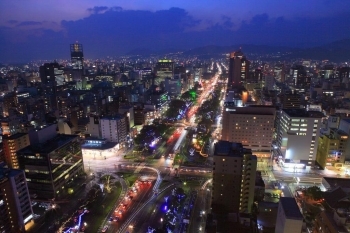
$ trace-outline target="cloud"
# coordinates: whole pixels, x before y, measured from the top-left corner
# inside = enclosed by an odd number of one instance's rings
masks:
[[[96,14],[107,12],[106,11],[110,8],[106,6],[96,6],[92,8],[88,8],[87,10],[89,13]]]
[[[16,25],[18,26],[38,26],[42,25],[42,22],[30,21],[25,21],[24,22],[20,22],[20,23]]]
[[[19,22],[16,20],[8,20],[7,23],[12,24],[17,24]]]
[[[267,13],[255,14],[250,19],[240,20],[235,19],[229,15],[221,15],[219,21],[200,20],[189,14],[186,10],[179,8],[172,8],[165,10],[152,11],[144,10],[126,10],[119,7],[109,7],[99,6],[88,9],[91,14],[83,19],[63,21],[59,24],[44,21],[40,22],[34,21],[14,22],[22,27],[10,26],[0,28],[0,52],[4,61],[39,59],[69,58],[69,44],[77,40],[84,45],[84,53],[87,58],[98,58],[123,54],[135,48],[146,48],[152,50],[160,50],[170,48],[188,49],[193,47],[209,45],[260,44],[298,47],[299,46],[315,46],[341,39],[350,38],[350,23],[350,14],[346,13],[320,17],[312,17],[306,16],[295,18],[290,18],[282,16],[271,16]],[[23,34],[23,27],[27,28]]]

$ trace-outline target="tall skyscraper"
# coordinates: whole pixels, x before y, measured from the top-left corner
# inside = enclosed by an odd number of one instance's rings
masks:
[[[243,147],[241,143],[236,143],[225,141],[219,141],[215,144],[214,151],[213,178],[212,209],[213,213],[224,214],[229,214],[250,213],[254,198],[254,193],[256,174],[257,160],[256,156],[252,154],[251,150]]]
[[[70,45],[71,61],[73,70],[80,70],[83,74],[84,66],[84,61],[83,48],[82,44],[75,43]]]
[[[243,53],[240,50],[235,52],[230,53],[229,64],[229,69],[228,84],[234,86],[238,86],[248,78],[249,72],[250,61],[246,59],[246,58]]]
[[[18,233],[25,232],[33,223],[33,214],[29,192],[28,190],[26,178],[22,170],[9,169],[4,167],[4,164],[0,164],[0,232],[9,233]]]
[[[166,59],[162,59],[158,61],[155,67],[156,76],[157,76],[156,80],[155,80],[157,85],[158,85],[165,80],[166,77],[170,77],[171,79],[174,75],[174,71],[175,69],[174,62],[171,60]]]

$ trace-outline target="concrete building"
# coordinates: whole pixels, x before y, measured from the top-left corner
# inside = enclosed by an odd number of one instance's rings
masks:
[[[126,116],[128,120],[128,129],[132,128],[132,126],[133,128],[135,124],[134,113],[134,107],[132,106],[120,106],[118,110],[118,113],[122,115],[126,115]]]
[[[277,215],[276,225],[275,229],[275,233],[302,233],[303,218],[295,199],[291,197],[281,197],[280,200]]]
[[[223,113],[223,118],[222,123],[224,127],[222,129],[222,140],[241,143],[244,147],[252,150],[257,157],[263,157],[270,158],[272,141],[274,132],[274,123],[276,111],[276,108],[272,106],[265,106],[255,105],[257,106],[237,107],[230,107],[225,109]]]
[[[323,113],[315,111],[307,111],[304,109],[283,109],[280,114],[278,121],[277,144],[278,158],[284,167],[302,168],[306,166],[313,166],[315,162],[318,144],[318,139],[320,132],[323,117],[324,117]]]
[[[19,169],[18,159],[17,156],[16,152],[21,149],[30,145],[29,137],[28,134],[22,133],[18,133],[13,135],[3,137],[3,141],[4,159],[9,168],[15,169]]]
[[[165,77],[165,91],[167,91],[169,96],[172,98],[174,98],[178,97],[181,93],[182,86],[181,83],[181,79],[179,78],[171,78],[167,77],[166,79]]]
[[[4,164],[0,164],[0,228],[0,232],[9,233],[25,232],[27,230],[33,225],[33,214],[31,202],[27,184],[26,178],[22,170],[9,169],[4,167]]]
[[[250,61],[247,60],[244,55],[241,51],[238,51],[230,53],[229,62],[229,70],[228,81],[228,85],[234,86],[241,85],[241,83],[246,81],[249,75],[249,71]]]
[[[117,116],[111,117],[104,117],[100,119],[101,134],[102,138],[104,138],[111,142],[115,142],[120,143],[122,147],[127,140],[128,134],[128,125],[127,120],[125,116],[115,115]]]
[[[90,134],[91,137],[97,137],[97,138],[101,137],[100,119],[99,116],[91,115],[90,114],[89,121],[89,122],[87,126],[87,134]]]
[[[299,109],[301,106],[301,95],[295,92],[286,92],[281,95],[280,101],[282,105],[283,109]]]
[[[20,168],[20,169],[25,171],[29,190],[31,195],[36,195],[40,199],[46,200],[54,198],[63,198],[70,192],[70,188],[74,189],[76,187],[69,187],[69,184],[79,175],[84,172],[82,154],[79,137],[75,135],[64,135],[60,134],[42,143],[33,144],[20,150],[17,152]]]
[[[327,166],[328,167],[334,167],[341,168],[343,165],[346,159],[350,159],[349,157],[350,151],[350,147],[349,143],[350,143],[348,134],[347,134],[341,130],[335,128],[331,128],[329,134],[325,135],[321,135],[318,139],[318,143],[316,159],[317,164],[323,169]]]
[[[251,150],[243,147],[241,143],[236,143],[225,141],[218,141],[214,147],[213,179],[212,208],[213,213],[222,214],[232,214],[237,217],[239,213],[250,213],[254,199],[254,195],[257,161],[256,156],[252,154]]]

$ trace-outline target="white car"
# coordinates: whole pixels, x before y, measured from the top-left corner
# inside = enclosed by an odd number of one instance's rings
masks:
[[[102,230],[101,232],[105,233],[105,231],[106,233],[109,227],[108,225],[105,225]]]

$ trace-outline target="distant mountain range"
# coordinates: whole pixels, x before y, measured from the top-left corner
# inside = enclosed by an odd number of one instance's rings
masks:
[[[343,62],[350,61],[350,39],[345,39],[320,46],[307,48],[294,48],[273,46],[245,44],[228,46],[221,46],[211,45],[195,48],[188,50],[170,49],[159,51],[152,51],[148,49],[135,49],[126,54],[130,56],[137,55],[145,56],[152,55],[157,55],[159,56],[182,51],[184,56],[196,56],[202,59],[218,58],[222,58],[224,54],[237,50],[241,48],[244,54],[250,59],[275,60],[311,59],[312,60],[327,60],[335,62]]]

